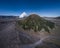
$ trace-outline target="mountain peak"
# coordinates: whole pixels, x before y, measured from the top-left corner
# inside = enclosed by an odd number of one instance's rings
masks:
[[[54,28],[55,25],[54,25],[54,23],[50,21],[46,20],[38,15],[36,14],[31,14],[31,15],[29,15],[28,17],[23,20],[20,20],[20,22],[18,22],[19,23],[19,25],[22,25],[20,27],[22,27],[24,30],[29,30],[31,29],[36,32],[40,31],[43,29],[46,31],[50,33],[49,30]],[[48,27],[50,27],[48,28]],[[49,28],[51,28],[49,29]]]
[[[21,18],[26,17],[27,16],[26,12],[24,12],[18,17]]]

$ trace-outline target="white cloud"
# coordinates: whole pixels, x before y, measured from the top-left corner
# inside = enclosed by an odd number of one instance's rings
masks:
[[[23,18],[23,17],[27,16],[26,12],[23,12],[19,17],[19,18]]]

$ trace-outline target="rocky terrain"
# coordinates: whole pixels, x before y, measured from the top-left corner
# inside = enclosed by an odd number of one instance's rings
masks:
[[[34,42],[35,42],[33,37],[29,35],[28,34],[23,32],[20,30],[18,30],[16,24],[17,26],[17,22],[15,20],[9,21],[9,19],[7,23],[7,21],[0,22],[0,48],[19,48],[21,46],[19,45],[26,44],[30,44]]]
[[[42,31],[43,32],[38,32],[28,31],[28,32],[24,30],[22,31],[21,27],[20,29],[18,25],[17,27],[17,23],[14,19],[14,21],[12,21],[8,22],[10,21],[7,22],[3,21],[5,22],[0,22],[0,48],[36,48],[34,47],[39,48],[59,48],[60,46],[60,36],[59,38],[60,34],[60,20],[59,19],[55,19],[53,20],[49,20],[55,23],[56,24],[56,28],[55,29],[50,31],[50,34],[46,32]]]

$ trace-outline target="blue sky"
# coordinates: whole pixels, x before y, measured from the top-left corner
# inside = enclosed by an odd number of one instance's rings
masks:
[[[46,16],[51,17],[60,16],[60,0],[0,0],[0,15],[17,15],[17,16],[21,14],[22,12],[26,12],[27,14],[34,13],[39,14],[41,16]]]

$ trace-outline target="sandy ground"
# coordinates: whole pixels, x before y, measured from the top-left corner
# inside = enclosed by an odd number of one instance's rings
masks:
[[[53,22],[55,22],[56,23],[56,28],[50,31],[51,33],[49,34],[49,33],[45,32],[42,31],[42,32],[39,32],[38,33],[37,32],[35,33],[33,31],[31,31],[29,33],[27,31],[25,33],[28,34],[28,35],[25,35],[21,33],[22,34],[22,36],[26,36],[27,38],[34,39],[36,42],[32,44],[27,44],[27,45],[18,45],[19,47],[18,48],[35,48],[36,45],[42,44],[43,41],[45,41],[45,42],[51,42],[51,43],[57,44],[57,45],[60,45],[60,21],[58,20],[56,21],[56,20],[53,20]],[[15,26],[15,22],[7,24],[6,26],[4,27],[4,29],[0,31],[0,39],[2,38],[2,42],[5,42],[4,45],[6,42],[8,43],[6,44],[7,47],[7,44],[12,43],[10,44],[11,45],[11,44],[15,44],[16,43],[16,39],[13,39],[17,37],[17,34],[16,34],[15,27],[17,27]],[[14,48],[17,48],[17,46],[16,45],[12,46],[12,48],[14,47]],[[32,38],[29,37],[29,34]],[[12,40],[11,42],[10,40]],[[16,47],[13,46],[16,46]],[[27,36],[28,36],[28,37]],[[3,39],[4,38],[4,39]],[[0,42],[1,43],[1,42]],[[11,47],[10,48],[11,48]]]

